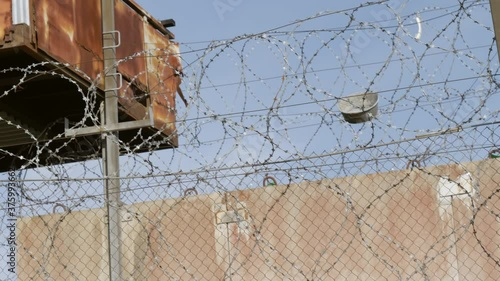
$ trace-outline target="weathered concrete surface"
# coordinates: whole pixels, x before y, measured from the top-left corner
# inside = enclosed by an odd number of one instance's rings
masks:
[[[418,280],[500,280],[500,201],[500,159],[491,159],[479,162],[392,172],[235,191],[230,193],[205,195],[148,202],[125,207],[123,247],[127,280]],[[19,280],[106,280],[105,227],[102,210],[90,210],[81,212],[19,219],[18,230]]]

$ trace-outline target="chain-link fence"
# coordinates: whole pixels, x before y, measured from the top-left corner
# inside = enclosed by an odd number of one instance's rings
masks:
[[[326,11],[267,32],[207,43],[181,44],[184,77],[181,86],[187,104],[177,103],[175,123],[168,124],[168,134],[161,130],[147,136],[142,130],[119,133],[120,160],[120,202],[109,201],[105,189],[106,172],[102,162],[102,137],[109,132],[81,137],[62,137],[65,130],[101,123],[98,82],[84,88],[61,70],[72,66],[55,64],[34,64],[22,69],[5,68],[2,73],[23,72],[23,79],[0,83],[0,104],[14,95],[21,95],[27,80],[48,76],[74,82],[85,107],[82,121],[56,121],[46,131],[58,131],[50,138],[38,136],[10,115],[0,115],[0,127],[15,129],[34,141],[19,151],[0,147],[0,166],[13,167],[2,175],[4,205],[0,212],[3,237],[0,280],[110,280],[110,271],[119,271],[123,280],[500,280],[500,131],[498,87],[498,59],[489,1],[444,1],[440,7],[424,2],[416,4],[405,1],[366,2],[341,11]],[[143,56],[158,58],[155,69],[147,69],[148,73],[182,74],[170,59],[177,55],[171,49],[139,52],[120,59],[118,66]],[[119,210],[120,219],[111,231],[120,241],[109,241],[108,205]],[[139,93],[140,73],[121,86]],[[132,96],[143,104],[152,93]],[[109,254],[111,244],[118,245],[118,254]],[[169,86],[160,82],[155,89],[159,93]]]
[[[496,280],[499,275],[499,201],[500,163],[491,145],[470,149],[472,153],[485,159],[469,162],[463,149],[457,154],[430,152],[427,161],[443,161],[442,165],[426,166],[417,157],[392,150],[392,146],[305,157],[297,159],[283,159],[257,166],[222,167],[191,172],[122,179],[123,190],[122,221],[122,261],[125,280],[408,280]],[[30,201],[21,208],[26,212],[17,220],[19,280],[107,280],[106,209],[82,207],[103,205],[102,184],[100,179],[72,180],[57,179],[40,182],[23,181],[24,193],[49,197],[44,204]],[[419,149],[424,142],[417,140],[406,144],[408,148]],[[478,130],[483,134],[491,129],[496,132],[500,129],[497,125]],[[364,154],[385,156],[362,161]],[[49,204],[50,199],[59,193],[60,197]],[[375,170],[378,164],[384,171]],[[50,198],[45,190],[51,190]]]

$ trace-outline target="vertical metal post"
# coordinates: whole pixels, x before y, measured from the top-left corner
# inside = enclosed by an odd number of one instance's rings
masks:
[[[121,226],[120,207],[121,203],[120,196],[119,161],[119,153],[118,132],[107,132],[105,139],[105,145],[103,151],[105,190],[107,206],[108,224],[108,257],[110,280],[115,281],[122,280]],[[118,124],[118,107],[117,84],[116,49],[116,42],[114,6],[114,0],[101,0],[102,16],[103,46],[104,72],[105,108],[105,126]]]
[[[490,5],[494,28],[496,41],[497,45],[497,50],[499,54],[499,59],[500,57],[500,1],[498,0],[490,0]]]

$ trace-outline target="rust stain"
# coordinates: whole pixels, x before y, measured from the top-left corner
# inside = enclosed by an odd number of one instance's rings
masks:
[[[117,50],[118,70],[124,77],[124,88],[120,90],[120,103],[129,114],[134,118],[144,117],[146,112],[146,97],[150,97],[155,119],[155,128],[169,135],[175,133],[175,97],[180,81],[179,75],[182,70],[179,52],[178,44],[170,42],[169,38],[156,30],[150,23],[152,19],[144,19],[137,11],[138,7],[133,8],[122,1],[115,1],[116,29],[120,31],[121,43]],[[68,63],[81,70],[93,80],[103,71],[101,13],[99,0],[69,1],[33,0],[35,19],[38,41],[38,48],[59,61]],[[176,139],[172,142],[176,145]]]
[[[75,41],[78,45],[81,58],[78,64],[80,69],[87,73],[90,77],[94,79],[96,74],[103,71],[102,58],[102,37],[100,0],[87,0],[85,1],[74,1],[74,13],[75,17],[74,21],[75,35]]]
[[[11,28],[12,24],[12,13],[11,9],[12,5],[11,0],[0,0],[0,44],[1,46],[5,36]]]
[[[143,45],[144,37],[144,28],[141,17],[127,5],[121,1],[117,1],[115,7],[115,16],[116,28],[120,31],[122,44],[117,49],[117,58],[124,61],[118,65],[118,70],[130,81],[136,83],[140,83],[145,85],[147,81],[146,76],[146,64],[144,54],[140,54],[144,49]]]
[[[81,70],[92,79],[95,79],[102,70],[102,37],[100,3],[98,0],[77,1],[60,1],[56,2],[49,0],[33,0],[36,28],[38,36],[38,48],[60,61],[68,63]]]
[[[148,90],[151,96],[153,110],[155,117],[155,127],[166,132],[173,132],[175,129],[175,99],[180,80],[179,76],[182,70],[179,54],[179,49],[178,44],[171,42],[166,37],[158,36],[158,32],[152,27],[145,23],[145,48],[148,53],[147,60],[147,68]]]
[[[168,37],[163,35],[138,13],[136,4],[117,1],[115,14],[116,20],[116,27],[120,31],[122,44],[117,49],[117,56],[121,61],[117,68],[125,79],[124,84],[130,87],[120,91],[120,103],[126,107],[134,107],[135,115],[140,116],[144,115],[137,105],[133,105],[135,101],[146,104],[146,99],[150,98],[152,108],[153,108],[155,128],[162,131],[167,135],[174,135],[175,129],[175,97],[180,81],[179,75],[182,70],[179,52],[178,44],[170,41]],[[176,145],[177,141],[176,136],[171,142]]]
[[[160,21],[159,21],[153,17],[133,0],[121,0],[125,3],[144,19],[144,21],[149,23],[149,24],[155,28],[163,35],[169,38],[169,39],[173,39],[176,37],[171,32],[164,28]]]

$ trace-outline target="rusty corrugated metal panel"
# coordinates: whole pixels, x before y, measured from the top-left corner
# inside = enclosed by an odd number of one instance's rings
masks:
[[[100,4],[100,0],[72,1],[32,0],[35,15],[34,22],[37,33],[37,42],[38,48],[42,50],[59,61],[68,63],[80,69],[92,79],[95,79],[102,70],[102,34]]]
[[[150,25],[156,29],[162,34],[166,36],[170,39],[174,39],[176,37],[170,31],[163,26],[161,22],[157,20],[153,17],[133,0],[123,0],[127,5],[131,7],[134,11],[146,20]]]
[[[163,35],[137,12],[138,6],[131,7],[136,4],[129,2],[116,1],[115,9],[116,27],[120,31],[122,44],[117,49],[117,55],[118,59],[130,58],[118,65],[118,70],[125,78],[124,85],[130,86],[120,90],[120,103],[125,106],[125,110],[132,116],[137,119],[145,115],[147,109],[133,102],[138,100],[145,105],[147,97],[151,97],[151,101],[155,118],[155,128],[161,130],[167,135],[172,135],[171,143],[177,147],[177,137],[173,135],[175,131],[175,97],[180,79],[174,75],[174,70],[168,60],[173,60],[173,68],[180,69],[180,60],[174,54],[178,53],[176,44],[172,43],[167,36]]]
[[[68,68],[57,68],[56,71],[64,74],[82,87],[86,87],[100,75],[98,86],[102,91],[103,64],[102,45],[101,8],[100,0],[66,0],[62,1],[46,0],[21,0],[19,8],[24,16],[27,6],[30,10],[30,24],[12,25],[12,0],[0,0],[0,68],[18,67],[23,68],[38,62],[50,60],[70,64]],[[155,115],[155,128],[146,128],[139,133],[145,138],[154,135],[158,129],[164,134],[158,140],[166,136],[170,137],[170,142],[164,142],[160,149],[178,146],[175,131],[175,95],[180,80],[168,62],[172,60],[175,69],[180,69],[180,59],[175,54],[179,51],[171,51],[178,46],[169,41],[169,36],[163,27],[158,31],[158,21],[152,18],[132,1],[115,0],[117,28],[121,33],[121,44],[117,51],[119,59],[126,57],[150,48],[159,48],[148,55],[156,56],[147,59],[142,56],[120,64],[118,70],[123,76],[123,88],[119,91],[121,110],[127,114],[120,115],[121,121],[139,120],[145,118],[148,111],[146,98],[151,97],[151,102]],[[47,96],[38,89],[37,82],[32,80],[24,86],[22,97],[30,96],[40,102],[32,105],[31,110],[19,107],[16,116],[21,116],[34,128],[42,132],[43,127],[59,119],[70,116],[75,121],[80,120],[83,109],[81,98],[66,80],[52,80],[49,88],[58,94]],[[0,109],[8,113],[23,102],[20,95],[16,94],[0,100]],[[0,91],[6,90],[10,79],[15,77],[1,77],[4,85],[0,85]],[[136,132],[128,131],[119,136],[129,142]],[[35,111],[45,117],[34,120],[31,115]],[[103,94],[100,90],[98,99],[102,99]],[[0,171],[9,167],[0,165]],[[59,104],[65,104],[66,108],[61,108]],[[10,147],[14,150],[22,148],[20,147]],[[50,80],[46,76],[40,80]],[[47,69],[55,70],[51,65]],[[131,142],[132,146],[139,144]]]
[[[151,26],[145,23],[145,49],[148,50],[147,65],[148,90],[152,99],[152,103],[155,119],[155,126],[162,129],[166,132],[175,132],[175,100],[178,87],[180,83],[179,75],[182,71],[178,44],[171,42],[166,37],[158,36],[158,32]]]
[[[146,64],[144,55],[134,56],[134,54],[141,53],[144,49],[144,27],[142,17],[122,1],[116,1],[115,10],[115,21],[116,29],[120,31],[122,44],[117,49],[117,59],[120,60],[127,58],[124,62],[120,62],[118,69],[129,81],[133,81],[135,83],[139,82],[146,86],[147,81],[145,72],[146,68]]]
[[[3,45],[5,35],[8,33],[11,28],[12,24],[12,0],[0,0],[0,46]]]
[[[180,69],[180,61],[177,56],[178,46],[170,42],[169,38],[158,32],[156,28],[146,21],[133,9],[120,0],[117,0],[115,7],[116,25],[121,35],[121,44],[117,49],[117,55],[119,59],[128,57],[144,50],[151,50],[147,57],[141,56],[119,64],[118,70],[125,76],[127,86],[131,80],[138,89],[146,92],[140,93],[127,88],[122,89],[120,93],[120,102],[132,116],[144,116],[146,108],[134,103],[146,95],[151,95],[156,128],[170,134],[175,131],[175,97],[180,79],[175,75],[175,71]],[[76,66],[81,69],[94,80],[102,70],[102,42],[99,0],[81,1],[63,1],[54,6],[54,1],[46,0],[33,0],[35,9],[35,22],[37,30],[38,48],[58,59]]]

